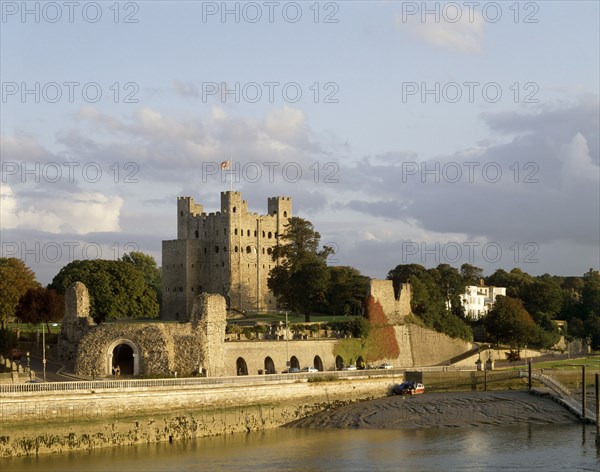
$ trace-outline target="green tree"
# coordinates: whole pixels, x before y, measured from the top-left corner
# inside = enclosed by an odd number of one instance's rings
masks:
[[[325,301],[330,279],[330,274],[326,262],[327,257],[334,251],[326,246],[319,251],[320,235],[309,221],[298,217],[292,217],[286,223],[282,237],[283,244],[276,245],[272,253],[272,258],[278,264],[271,270],[268,281],[268,286],[277,298],[280,304],[286,306],[292,310],[304,314],[306,322],[310,322],[310,314],[321,304]]]
[[[345,266],[333,266],[328,268],[330,275],[330,280],[326,295],[326,300],[323,309],[324,312],[336,315],[360,315],[368,292],[369,279],[361,274],[357,269]]]
[[[35,324],[40,323],[46,323],[49,332],[48,323],[52,321],[59,321],[63,318],[65,306],[64,301],[64,296],[49,288],[38,287],[29,289],[20,299],[16,311],[16,315],[22,322]]]
[[[141,252],[133,252],[123,255],[122,260],[134,266],[137,270],[141,272],[147,285],[153,290],[160,305],[162,301],[162,273],[161,268],[158,267],[155,259],[151,256]]]
[[[474,285],[479,285],[480,280],[483,279],[483,269],[477,267],[467,263],[463,263],[460,268],[460,273],[463,279],[465,286]]]
[[[521,348],[535,339],[535,325],[534,321],[524,307],[521,300],[509,297],[502,296],[498,296],[493,307],[484,319],[484,326],[490,338],[496,342],[507,343],[512,347]]]
[[[427,272],[424,266],[417,264],[400,264],[393,269],[388,272],[387,277],[388,280],[392,280],[394,289],[396,295],[397,297],[400,291],[401,284],[408,283],[412,275],[416,275],[418,279],[424,277]]]
[[[154,291],[147,285],[141,272],[128,262],[103,260],[76,260],[66,265],[54,278],[50,286],[59,293],[64,294],[67,288],[74,282],[79,281],[85,284],[90,294],[90,315],[99,323],[109,319],[154,318],[158,316],[159,308]]]
[[[525,287],[522,297],[525,307],[530,314],[534,315],[539,312],[547,313],[553,320],[559,313],[561,309],[563,301],[563,293],[558,281],[547,274],[537,278]]]
[[[582,291],[582,311],[584,319],[594,315],[600,316],[600,272],[591,269],[584,275],[583,280],[584,283]]]
[[[508,273],[502,269],[499,269],[490,276],[485,279],[486,285],[505,287],[507,288],[507,296],[513,298],[519,298],[523,299],[525,291],[528,285],[534,281],[533,277],[518,268],[514,268]]]
[[[20,298],[26,293],[28,289],[41,286],[36,280],[34,272],[19,259],[13,258],[0,258],[0,322],[2,327],[6,327],[6,323],[14,316]]]
[[[444,298],[447,309],[460,318],[464,318],[464,311],[461,300],[462,296],[465,292],[466,286],[464,279],[460,272],[456,269],[447,264],[440,264],[434,269],[427,271],[432,274],[433,278],[442,294]]]

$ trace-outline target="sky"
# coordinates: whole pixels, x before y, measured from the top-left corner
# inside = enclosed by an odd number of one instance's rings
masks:
[[[1,124],[0,257],[18,257],[34,270],[39,281],[47,285],[65,264],[76,259],[115,259],[135,249],[161,260],[161,240],[176,239],[176,197],[191,196],[208,211],[219,211],[220,191],[239,190],[252,211],[265,215],[269,196],[291,196],[294,214],[312,221],[323,242],[337,250],[328,263],[354,266],[367,276],[382,278],[398,264],[418,263],[432,268],[443,262],[458,267],[466,262],[483,268],[485,275],[518,267],[531,274],[581,275],[600,266],[599,2],[593,1],[485,2],[402,2],[398,1],[262,2],[139,1],[135,2],[1,2],[0,29]],[[230,160],[231,170],[220,171],[219,163]]]

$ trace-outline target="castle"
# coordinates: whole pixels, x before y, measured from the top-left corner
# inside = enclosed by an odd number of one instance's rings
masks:
[[[244,311],[264,311],[278,308],[276,299],[266,286],[269,273],[276,263],[272,259],[271,254],[284,232],[284,226],[292,215],[292,202],[290,197],[268,197],[268,215],[249,213],[247,202],[242,199],[240,192],[221,192],[221,208],[219,212],[206,214],[201,204],[196,204],[192,197],[179,197],[177,203],[177,240],[162,241],[162,269],[163,277],[162,298],[163,302],[162,319],[189,321],[195,296],[204,292],[224,295],[229,308]]]

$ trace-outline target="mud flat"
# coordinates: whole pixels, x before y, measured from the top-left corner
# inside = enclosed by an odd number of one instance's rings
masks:
[[[579,423],[578,419],[564,408],[548,398],[539,397],[523,391],[505,391],[503,392],[470,392],[430,393],[414,396],[392,396],[349,405],[296,420],[285,426],[289,427],[314,428],[383,429],[482,427],[496,425],[533,424],[568,424]]]

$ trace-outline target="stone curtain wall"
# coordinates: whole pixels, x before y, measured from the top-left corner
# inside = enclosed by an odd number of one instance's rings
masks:
[[[393,326],[399,349],[398,357],[382,359],[399,367],[426,366],[443,363],[460,354],[472,349],[472,343],[463,340],[452,338],[446,335],[430,329],[411,324],[405,324],[405,317],[411,313],[411,288],[409,284],[402,284],[399,299],[395,298],[392,281],[386,280],[371,280],[370,285],[369,305],[370,309],[369,316],[372,323],[382,319],[379,310],[383,310],[384,316]]]
[[[289,341],[250,341],[246,342],[240,341],[228,342],[224,344],[225,358],[225,375],[231,376],[236,375],[236,360],[241,356],[246,363],[249,375],[257,375],[258,371],[265,369],[265,359],[268,355],[272,360],[276,371],[280,373],[286,369],[286,360],[294,356],[298,359],[300,367],[314,366],[314,357],[319,355],[325,371],[335,370],[335,357],[333,353],[337,340],[291,340]]]

